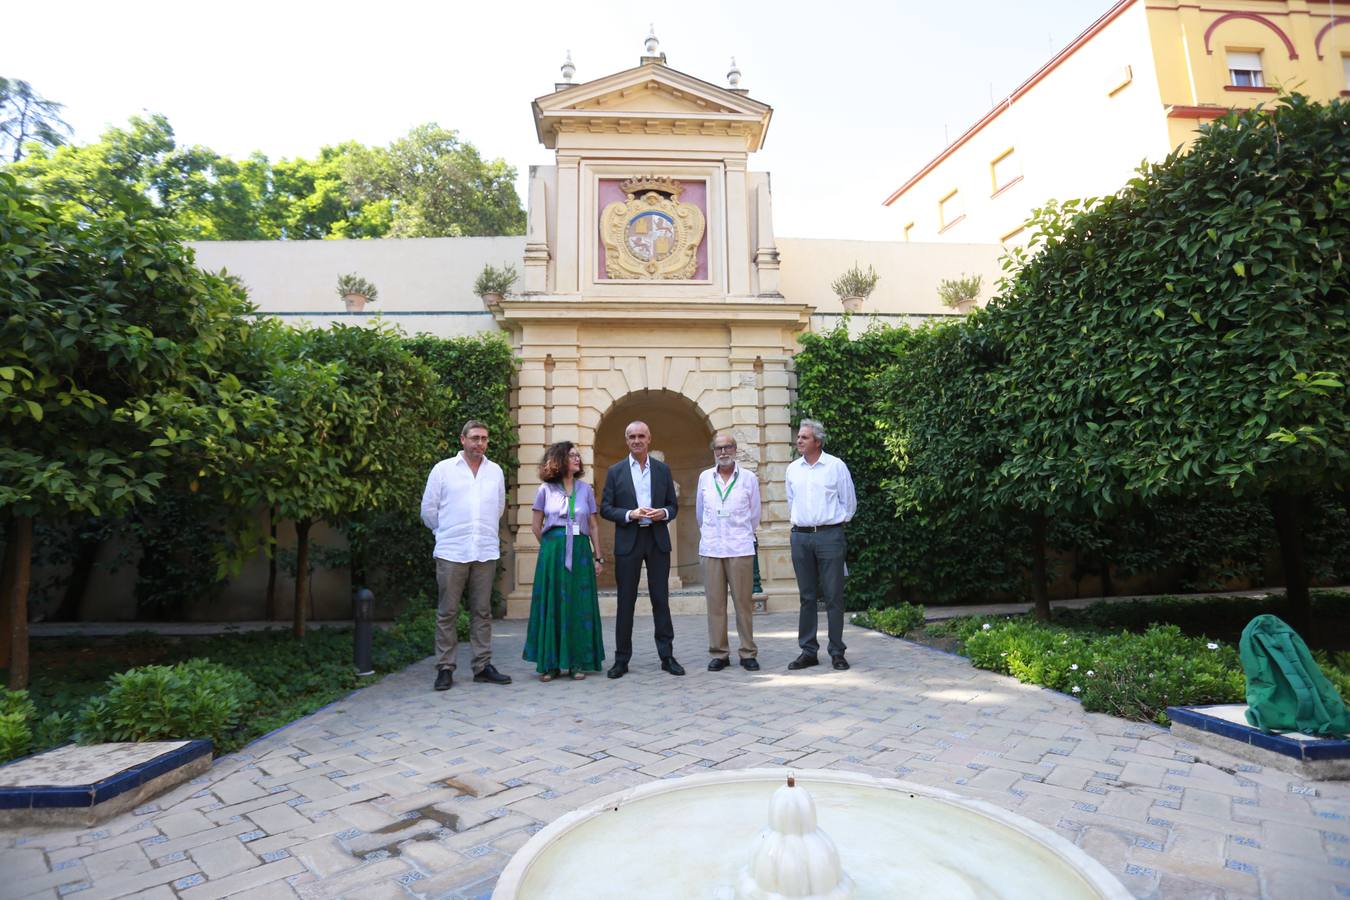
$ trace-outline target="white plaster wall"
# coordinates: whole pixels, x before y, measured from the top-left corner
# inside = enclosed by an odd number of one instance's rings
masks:
[[[864,314],[924,316],[953,314],[938,298],[937,289],[940,280],[979,273],[983,278],[980,306],[988,300],[1000,275],[1001,246],[990,244],[926,244],[872,241],[778,238],[781,263],[781,291],[789,301],[808,303],[816,307],[813,330],[820,318],[842,312],[842,308],[830,285],[841,274],[856,263],[865,271],[870,264],[880,276],[877,287],[864,306]]]
[[[909,239],[918,242],[997,242],[1021,225],[1032,210],[1051,198],[1060,200],[1112,194],[1127,182],[1143,159],[1158,160],[1171,150],[1143,3],[1138,3],[1120,15],[892,204],[895,237],[902,237],[905,224],[914,222]],[[1011,146],[1021,160],[1022,181],[995,195],[990,163]],[[939,200],[956,188],[965,219],[942,232],[939,218]],[[1112,95],[1107,94],[1121,82],[1126,65],[1130,67],[1132,81]],[[897,187],[914,173],[899,173]],[[1009,241],[1021,244],[1027,236],[1024,232]]]
[[[472,290],[472,283],[484,265],[510,263],[521,273],[525,241],[523,236],[498,237],[287,241],[217,241],[192,243],[200,267],[210,270],[224,268],[243,279],[255,304],[268,313],[296,312],[325,314],[342,313],[344,306],[335,289],[338,276],[355,272],[375,284],[380,299],[366,308],[371,312],[483,311],[482,301]]]
[[[378,319],[398,325],[410,334],[424,332],[445,337],[497,330],[497,325],[470,287],[483,264],[511,262],[521,271],[524,237],[392,240],[211,242],[194,242],[198,264],[207,269],[225,268],[243,279],[259,309],[294,324],[362,323]],[[936,299],[938,281],[966,274],[984,275],[983,303],[992,295],[1002,250],[998,245],[922,244],[895,242],[780,238],[778,242],[781,258],[781,291],[788,302],[806,302],[826,316],[842,311],[829,283],[852,265],[873,266],[882,277],[863,311],[888,315],[945,315],[951,312]],[[381,297],[361,315],[346,314],[334,288],[338,275],[355,271],[376,284]]]

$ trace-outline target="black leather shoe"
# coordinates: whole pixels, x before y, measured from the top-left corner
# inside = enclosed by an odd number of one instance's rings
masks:
[[[850,669],[850,665],[843,655],[840,655],[832,657],[832,665],[834,670],[846,670]]]
[[[708,670],[713,672],[720,671],[728,667],[730,664],[728,658],[712,658],[708,664]]]
[[[761,667],[756,658],[745,658],[740,661],[740,665],[745,669],[749,671],[759,671]]]
[[[789,670],[798,670],[818,665],[818,657],[804,652],[787,666]]]
[[[607,671],[607,677],[610,679],[617,679],[623,677],[628,671],[628,665],[625,663],[617,663]]]
[[[508,676],[502,674],[496,670],[494,666],[489,664],[484,666],[482,670],[474,674],[473,681],[477,683],[489,683],[503,685],[512,683],[512,679]]]
[[[673,656],[662,660],[661,667],[664,671],[676,676],[681,676],[685,675],[685,670]]]
[[[441,691],[452,689],[452,679],[453,673],[451,669],[443,668],[438,670],[434,685],[434,690]]]

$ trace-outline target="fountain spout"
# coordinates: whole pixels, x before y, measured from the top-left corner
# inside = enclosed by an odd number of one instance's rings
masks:
[[[847,900],[854,894],[854,883],[842,870],[837,849],[829,837],[818,827],[814,800],[806,789],[796,785],[795,778],[789,775],[785,786],[778,788],[771,797],[768,826],[758,835],[749,863],[741,872],[735,892],[736,900]]]

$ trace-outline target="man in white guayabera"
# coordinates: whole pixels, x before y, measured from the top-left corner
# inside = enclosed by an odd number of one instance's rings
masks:
[[[510,684],[511,678],[498,672],[491,662],[491,595],[500,553],[499,524],[505,508],[505,482],[501,467],[485,457],[490,432],[482,421],[468,420],[460,431],[461,452],[436,464],[429,476],[421,503],[421,520],[435,535],[434,555],[438,588],[438,608],[435,647],[438,671],[433,688],[440,691],[452,688],[458,641],[456,629],[460,600],[467,586],[471,621],[470,638],[475,683]]]
[[[796,439],[796,447],[801,456],[787,466],[786,487],[791,525],[791,555],[800,597],[799,628],[800,655],[787,667],[793,671],[818,665],[818,601],[825,602],[828,627],[828,650],[835,670],[848,670],[843,639],[845,560],[846,556],[845,525],[856,512],[855,489],[847,466],[839,459],[823,451],[826,434],[823,425],[815,420],[802,419]]]
[[[730,664],[727,605],[728,584],[734,605],[740,666],[750,671],[760,670],[753,634],[753,599],[752,594],[755,533],[761,519],[761,499],[756,475],[737,465],[737,441],[730,434],[718,433],[712,443],[715,466],[700,473],[696,500],[696,514],[700,532],[699,554],[703,571],[708,620],[710,661],[708,671],[720,671]]]

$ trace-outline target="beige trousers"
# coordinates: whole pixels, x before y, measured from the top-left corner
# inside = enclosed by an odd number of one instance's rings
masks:
[[[435,558],[438,589],[436,644],[437,668],[455,670],[458,639],[456,627],[461,597],[468,587],[468,608],[470,612],[470,641],[473,655],[471,665],[475,675],[491,662],[491,596],[498,560],[459,563]]]
[[[729,658],[727,591],[729,584],[734,606],[740,659],[756,658],[757,648],[753,636],[753,556],[733,557],[726,558],[701,556],[708,616],[709,652],[715,658]]]

